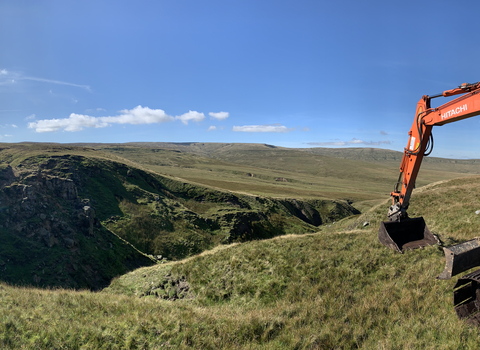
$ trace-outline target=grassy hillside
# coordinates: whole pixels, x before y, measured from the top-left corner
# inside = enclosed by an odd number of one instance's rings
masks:
[[[388,206],[386,202],[363,214],[321,227],[319,233],[297,236],[288,235],[267,240],[222,246],[185,260],[139,269],[114,280],[110,287],[100,293],[25,289],[2,285],[0,289],[0,345],[5,348],[120,348],[155,349],[159,348],[250,349],[475,349],[480,346],[479,330],[457,319],[452,306],[452,288],[456,279],[441,281],[434,278],[443,270],[444,258],[440,245],[399,254],[381,245],[377,238],[378,225],[385,217]],[[480,176],[435,184],[415,191],[411,201],[410,216],[423,215],[429,227],[445,245],[469,239],[477,235],[480,229],[480,218],[474,212],[479,209]],[[364,227],[365,220],[371,224]]]
[[[5,145],[0,151],[0,237],[4,243],[0,247],[0,280],[18,284],[98,289],[107,285],[112,278],[132,268],[153,264],[144,254],[148,254],[162,261],[181,259],[225,243],[263,239],[291,233],[299,234],[315,231],[318,226],[336,221],[359,212],[345,201],[324,199],[298,200],[294,198],[271,198],[232,193],[202,186],[142,169],[140,165],[91,148],[28,144],[24,145]]]
[[[375,149],[328,150],[325,154],[320,154],[322,149],[291,149],[258,144],[152,143],[133,143],[113,145],[93,145],[99,150],[134,161],[159,173],[181,178],[195,183],[232,191],[272,197],[317,198],[342,199],[351,202],[362,211],[386,197],[391,192],[397,177],[402,153]],[[479,173],[480,169],[477,161],[461,161],[436,159],[426,159],[416,183],[419,187],[434,182]]]
[[[101,225],[96,214],[100,214],[101,210],[95,210],[94,197],[84,196],[81,181],[73,181],[79,174],[74,170],[75,156],[50,156],[37,150],[7,148],[0,151],[0,241],[0,280],[15,284],[56,287],[87,288],[97,290],[107,286],[114,277],[141,266],[152,265],[153,261],[135,248]]]

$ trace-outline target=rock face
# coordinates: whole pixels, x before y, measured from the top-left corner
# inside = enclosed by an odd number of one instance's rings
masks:
[[[23,183],[14,183],[9,186],[5,186],[0,192],[0,205],[3,209],[2,228],[14,232],[18,235],[31,238],[39,238],[49,247],[60,244],[71,246],[78,244],[76,234],[94,236],[93,226],[99,227],[99,222],[95,218],[95,210],[89,206],[84,206],[83,201],[77,196],[77,189],[73,180],[56,177],[43,176],[38,174],[21,179]]]
[[[2,242],[0,246],[0,280],[16,284],[29,284],[41,286],[54,286],[97,289],[107,286],[112,278],[133,268],[152,264],[151,260],[120,239],[101,225],[95,214],[95,210],[88,199],[79,198],[76,183],[71,179],[54,176],[40,169],[21,169],[16,171],[10,166],[6,166],[0,173],[0,238]]]

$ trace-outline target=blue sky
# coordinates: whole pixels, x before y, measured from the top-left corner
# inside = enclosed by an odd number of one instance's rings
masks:
[[[378,147],[402,151],[407,143],[417,101],[425,94],[432,95],[468,82],[480,81],[480,68],[476,65],[480,50],[476,26],[480,4],[475,1],[309,1],[256,0],[154,1],[21,1],[0,1],[0,142],[38,141],[43,142],[256,142],[288,147]],[[480,117],[434,128],[435,146],[432,156],[463,158],[480,158]],[[437,98],[434,105],[446,102]]]

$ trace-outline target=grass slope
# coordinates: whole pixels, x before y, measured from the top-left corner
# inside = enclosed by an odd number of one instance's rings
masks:
[[[280,197],[341,199],[350,201],[362,211],[381,200],[390,193],[397,177],[402,153],[376,149],[293,149],[257,144],[179,143],[131,143],[113,145],[94,145],[97,149],[134,161],[159,173],[182,178],[195,183],[232,191],[267,196]],[[416,183],[419,187],[434,182],[480,172],[478,161],[462,161],[427,158]]]
[[[452,306],[452,288],[456,279],[441,281],[434,278],[443,270],[444,258],[440,245],[399,254],[381,245],[377,238],[378,225],[385,217],[388,206],[386,202],[359,216],[345,219],[333,225],[325,226],[317,234],[279,237],[273,239],[224,246],[185,260],[136,270],[114,280],[110,287],[100,293],[24,289],[4,285],[0,286],[0,345],[5,348],[54,348],[155,349],[159,348],[246,349],[475,349],[480,346],[479,330],[458,320]],[[480,228],[480,219],[475,213],[479,205],[480,177],[438,183],[416,190],[411,203],[410,216],[422,214],[430,228],[447,244],[472,238]],[[184,298],[173,301],[163,300],[161,290],[172,291],[179,280],[189,284],[189,291]],[[370,226],[363,227],[363,221],[370,221]]]
[[[44,270],[54,272],[51,267],[44,269],[39,260],[26,258],[39,256],[38,251],[44,251],[42,240],[32,241],[33,231],[43,232],[51,231],[50,215],[56,209],[47,209],[43,201],[32,202],[31,215],[26,213],[22,200],[21,191],[30,183],[41,189],[47,187],[39,182],[47,178],[63,179],[75,187],[75,202],[82,210],[84,201],[95,208],[96,216],[103,225],[96,240],[78,239],[83,252],[91,252],[95,249],[108,247],[110,238],[105,238],[109,229],[144,253],[175,260],[199,253],[222,243],[270,238],[281,234],[313,232],[319,225],[336,221],[357,211],[346,202],[321,199],[304,200],[288,199],[276,199],[232,193],[194,184],[181,179],[164,176],[139,168],[137,163],[133,163],[114,155],[89,148],[43,144],[39,145],[9,145],[0,150],[0,163],[5,171],[0,169],[0,198],[7,198],[10,187],[16,188],[19,195],[18,199],[4,202],[0,217],[6,221],[10,211],[19,213],[16,221],[28,221],[29,227],[23,227],[22,244],[18,243],[19,236],[14,229],[16,223],[10,223],[8,229],[0,227],[0,233],[6,243],[0,250],[0,258],[8,259],[15,268],[22,267],[32,275],[25,279],[26,283],[39,279],[37,269],[44,275]],[[50,256],[51,261],[65,261],[64,233],[60,228],[56,234],[60,243],[53,247],[45,247],[49,254],[41,253],[41,257]],[[10,267],[8,273],[0,274],[4,281],[18,283],[22,278],[22,270],[15,272]],[[58,195],[48,195],[50,208],[65,208],[69,206],[62,202]],[[70,211],[58,210],[56,216],[75,217],[73,206]],[[64,269],[56,268],[57,274],[69,274]],[[1,179],[3,173],[7,174],[5,180]],[[114,263],[104,265],[105,270]],[[36,196],[43,198],[38,190]],[[62,284],[66,286],[77,286],[74,284]],[[48,285],[62,285],[44,282]],[[41,231],[39,225],[45,226]]]

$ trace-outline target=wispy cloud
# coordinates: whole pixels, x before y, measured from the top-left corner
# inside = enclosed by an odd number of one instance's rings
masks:
[[[237,126],[233,126],[232,131],[237,132],[261,132],[280,133],[284,133],[289,132],[295,130],[295,128],[288,128],[285,126],[277,124],[273,124],[275,125],[253,125]]]
[[[84,111],[87,113],[102,112],[106,112],[106,109],[102,108],[97,108],[93,109],[88,109]]]
[[[87,91],[91,91],[90,86],[86,85],[83,85],[72,83],[62,81],[47,79],[35,77],[21,77],[17,79],[34,81],[46,83],[54,84],[71,86],[86,89]]]
[[[61,130],[73,132],[82,130],[89,127],[98,128],[106,127],[112,124],[150,124],[167,122],[175,120],[172,116],[167,115],[162,109],[151,109],[147,107],[142,107],[140,105],[130,110],[122,110],[120,115],[116,116],[95,117],[91,116],[72,113],[68,118],[58,119],[46,119],[28,123],[28,128],[35,129],[35,131],[40,133],[47,132],[53,132]]]
[[[382,130],[381,129],[380,134],[386,136],[384,135],[388,135],[387,132],[386,132]]]
[[[14,74],[13,74],[9,71],[5,69],[1,69],[0,72],[0,85],[4,85],[11,84],[15,82],[15,80],[14,78],[18,75]]]
[[[188,111],[190,112],[184,114],[180,116],[177,116],[174,118],[180,120],[183,124],[188,125],[189,120],[190,121],[199,122],[204,121],[205,117],[204,113],[200,113],[196,111]]]
[[[84,89],[88,91],[92,91],[91,90],[90,86],[68,82],[38,77],[30,76],[25,76],[22,72],[14,71],[10,71],[6,69],[0,69],[0,85],[12,84],[22,80],[26,80],[39,82],[43,83],[60,85],[71,86]]]
[[[211,126],[206,130],[208,131],[212,131],[217,130],[217,127],[215,126]]]
[[[229,113],[227,112],[223,112],[223,111],[221,112],[209,112],[209,116],[214,119],[220,120],[224,120],[228,118],[229,117]]]
[[[385,140],[387,141],[364,141],[359,139],[353,138],[352,140],[348,141],[342,141],[320,142],[309,142],[306,144],[313,146],[342,146],[361,145],[376,145],[387,144],[391,144],[391,141]]]
[[[27,120],[31,120],[35,119],[35,114],[32,114],[28,116],[24,119]]]

